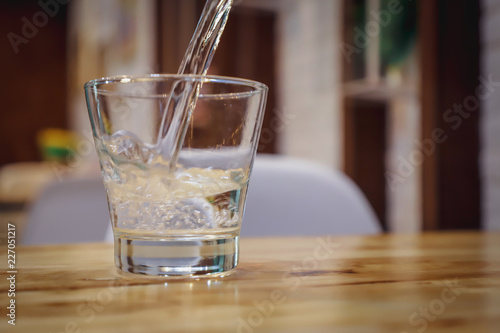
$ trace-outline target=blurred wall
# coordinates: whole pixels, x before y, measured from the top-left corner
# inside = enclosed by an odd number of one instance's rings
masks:
[[[68,99],[68,115],[70,128],[80,135],[80,146],[93,147],[93,142],[86,107],[83,87],[84,83],[90,80],[107,76],[130,74],[141,74],[157,72],[156,67],[158,67],[156,57],[157,52],[155,0],[111,0],[91,1],[75,0],[70,3],[67,34],[68,42],[68,66],[69,70]],[[85,162],[80,165],[75,165],[75,168],[83,168],[82,172],[94,172],[98,169],[97,156],[92,152],[82,150],[79,154]]]
[[[89,80],[105,76],[129,74],[141,74],[154,72],[156,64],[156,17],[154,0],[129,1],[123,0],[103,0],[96,2],[92,1],[74,0],[70,6],[68,34],[68,59],[70,70],[70,99],[69,103],[70,115],[70,125],[74,130],[81,131],[88,128],[88,118],[85,108],[83,89],[83,84]]]
[[[290,0],[282,0],[279,8],[278,27],[278,97],[281,119],[284,128],[279,140],[279,151],[285,154],[313,160],[329,167],[342,169],[342,126],[340,94],[340,60],[341,54],[338,47],[341,37],[341,1],[330,1],[316,0],[312,1]]]

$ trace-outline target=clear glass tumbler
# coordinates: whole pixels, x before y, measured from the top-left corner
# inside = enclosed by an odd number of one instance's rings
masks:
[[[95,142],[107,195],[114,236],[116,266],[123,272],[163,277],[178,276],[182,277],[225,276],[238,264],[238,241],[248,184],[262,123],[268,88],[259,82],[227,77],[184,75],[150,75],[146,76],[122,76],[97,79],[84,84],[86,99]],[[186,105],[190,106],[191,113],[183,111]]]

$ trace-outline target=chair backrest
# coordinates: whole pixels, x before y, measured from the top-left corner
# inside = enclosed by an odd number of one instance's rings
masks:
[[[54,182],[43,189],[37,199],[30,208],[24,234],[21,239],[23,245],[86,242],[100,242],[105,240],[107,230],[111,227],[105,190],[101,178],[70,179],[59,182]]]
[[[274,236],[340,234],[373,234],[381,231],[380,225],[370,205],[358,187],[344,174],[310,162],[274,155],[257,155],[250,180],[241,234],[243,236]]]

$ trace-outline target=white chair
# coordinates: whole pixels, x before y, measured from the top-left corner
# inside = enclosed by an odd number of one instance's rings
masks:
[[[111,227],[105,190],[101,177],[83,179],[70,179],[59,182],[54,182],[43,189],[30,209],[24,233],[21,239],[24,245],[87,242],[100,242],[105,241],[108,231]]]
[[[280,236],[303,235],[319,235],[332,234],[336,235],[357,234],[372,234],[379,233],[381,229],[373,210],[359,188],[344,174],[310,162],[274,155],[257,155],[250,180],[241,234],[243,236]]]

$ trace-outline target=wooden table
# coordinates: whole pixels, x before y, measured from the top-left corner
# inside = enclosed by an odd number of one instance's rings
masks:
[[[118,277],[113,266],[113,250],[111,244],[48,246],[17,248],[17,269],[15,289],[16,327],[7,323],[6,310],[9,285],[6,281],[6,258],[2,256],[0,286],[0,332],[246,332],[421,332],[500,332],[500,233],[471,233],[467,232],[391,236],[245,239],[241,241],[240,266],[234,274],[219,280],[213,279],[155,282],[140,279],[128,280]]]

